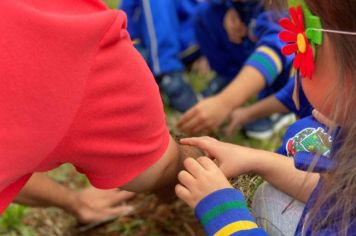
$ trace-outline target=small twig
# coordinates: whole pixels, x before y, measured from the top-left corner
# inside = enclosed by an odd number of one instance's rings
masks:
[[[190,235],[191,236],[196,236],[196,234],[192,228],[186,223],[183,223],[183,226]]]

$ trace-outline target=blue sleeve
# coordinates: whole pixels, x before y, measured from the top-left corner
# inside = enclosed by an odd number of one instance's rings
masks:
[[[292,62],[293,57],[286,57],[282,55],[281,50],[284,45],[278,36],[281,30],[278,21],[282,15],[279,13],[268,11],[257,14],[259,14],[256,19],[255,24],[255,28],[253,32],[253,36],[257,42],[256,49],[254,53],[250,56],[245,65],[253,66],[262,73],[266,81],[266,84],[269,85],[273,84],[274,82],[282,72],[289,69]]]
[[[312,115],[313,108],[306,97],[302,88],[301,86],[299,89],[299,99],[300,109],[297,109],[294,102],[293,97],[294,90],[295,84],[295,79],[290,79],[287,85],[281,89],[278,93],[275,94],[275,97],[292,112],[299,118],[301,119]]]
[[[277,93],[275,95],[276,99],[279,101],[289,110],[294,113],[297,113],[297,110],[293,100],[294,84],[295,83],[294,79],[290,79],[288,83]]]
[[[231,0],[210,0],[210,2],[216,4],[221,4],[219,5],[224,4],[227,6],[232,7],[234,3],[233,2],[235,1]]]
[[[228,188],[226,189],[219,190],[209,195],[199,202],[195,210],[195,213],[208,235],[221,236],[229,235],[240,236],[266,236],[267,234],[256,224],[254,219],[251,215],[246,204],[244,197],[240,191],[236,189]]]
[[[137,13],[140,6],[140,3],[136,0],[122,0],[121,5],[120,3],[119,8],[125,12],[127,16],[128,20],[128,32],[130,33],[130,37],[133,39],[140,38],[139,26],[138,25],[138,16],[136,16],[136,12]]]
[[[282,13],[278,13],[273,11],[265,11],[261,13],[260,13],[256,19],[256,25],[254,33],[257,38],[258,42],[257,44],[258,46],[262,46],[264,45],[272,48],[277,51],[281,57],[284,57],[281,52],[282,47],[285,45],[279,38],[279,36],[278,36],[282,29],[278,22],[284,16]],[[292,58],[291,56],[289,60],[285,60],[285,62],[292,62]]]

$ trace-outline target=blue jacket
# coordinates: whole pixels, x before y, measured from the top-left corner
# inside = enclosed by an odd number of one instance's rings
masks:
[[[195,11],[199,1],[193,0],[123,0],[121,4],[120,8],[125,11],[128,17],[128,30],[132,39],[140,41],[140,47],[145,49],[148,53],[147,59],[150,66],[155,75],[160,75],[173,72],[182,71],[183,67],[182,61],[187,54],[186,51],[194,53],[198,50],[193,25]]]
[[[311,116],[313,109],[313,108],[307,99],[301,86],[300,85],[299,92],[299,97],[300,109],[297,109],[293,100],[293,94],[295,86],[295,79],[293,78],[288,81],[287,85],[280,90],[280,91],[275,94],[276,99],[280,101],[280,102],[300,119],[305,118],[303,117]]]

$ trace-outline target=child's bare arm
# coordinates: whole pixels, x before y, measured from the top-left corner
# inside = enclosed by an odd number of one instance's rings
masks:
[[[251,173],[255,173],[263,177],[267,181],[280,190],[299,200],[306,202],[314,189],[319,179],[319,174],[309,173],[295,169],[293,159],[271,152],[253,149],[239,146],[227,143],[220,142],[212,138],[204,137],[200,138],[183,139],[182,143],[199,147],[206,152],[213,158],[217,160],[220,168],[227,177],[236,177],[242,174]]]
[[[126,185],[121,188],[130,191],[137,192],[158,191],[168,186],[173,186],[176,182],[178,172],[182,169],[182,163],[187,157],[191,157],[195,158],[201,156],[202,154],[197,148],[188,146],[183,146],[176,143],[171,137],[169,145],[166,151],[159,161],[157,161],[154,165],[132,181]]]
[[[58,183],[50,178],[45,174],[35,172],[25,186],[16,198],[15,201],[17,203],[35,207],[59,207],[74,215],[80,223],[88,224],[97,222],[129,212],[133,208],[129,206],[122,206],[120,204],[134,196],[134,193],[130,193],[125,191],[113,190],[99,190],[93,187],[89,187],[81,190],[72,190],[65,186]]]
[[[253,122],[259,119],[267,117],[275,113],[287,113],[289,110],[273,95],[263,99],[263,100],[252,105],[251,106],[238,108],[233,111],[230,117],[231,118],[230,123],[226,131],[227,135],[231,136],[235,131],[248,123]]]
[[[296,169],[294,165],[294,160],[291,158],[286,158],[286,157],[275,153],[264,151],[260,151],[258,156],[261,160],[259,164],[257,162],[253,169],[255,169],[252,171],[261,176],[267,181],[275,187],[293,197],[303,202],[307,202],[311,194],[319,181],[320,175],[316,173],[310,173]]]
[[[252,105],[247,108],[247,111],[249,115],[250,120],[254,121],[255,120],[262,118],[267,117],[275,113],[285,113],[289,112],[288,108],[287,108],[273,95],[272,95],[263,100]]]

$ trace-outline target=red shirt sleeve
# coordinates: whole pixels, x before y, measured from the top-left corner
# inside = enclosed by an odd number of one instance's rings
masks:
[[[126,30],[126,17],[122,11],[109,10],[98,0],[83,0],[79,1],[63,0],[40,1],[36,0],[19,0],[17,1],[0,1],[0,14],[3,18],[0,22],[0,128],[0,199],[8,199],[0,202],[0,209],[12,199],[26,180],[20,179],[37,171],[44,171],[52,169],[63,163],[73,163],[79,171],[85,173],[96,187],[105,188],[119,187],[133,179],[155,163],[164,153],[168,145],[169,137],[159,90],[149,69],[133,46]]]
[[[73,163],[79,171],[86,174],[94,186],[101,188],[112,188],[121,186],[133,179],[156,162],[163,154],[168,146],[169,136],[158,86],[145,62],[140,55],[134,48],[126,30],[126,19],[121,11],[116,18],[100,43],[98,49],[91,72],[87,81],[84,98],[75,119],[66,136],[49,159],[55,159],[65,162]]]

